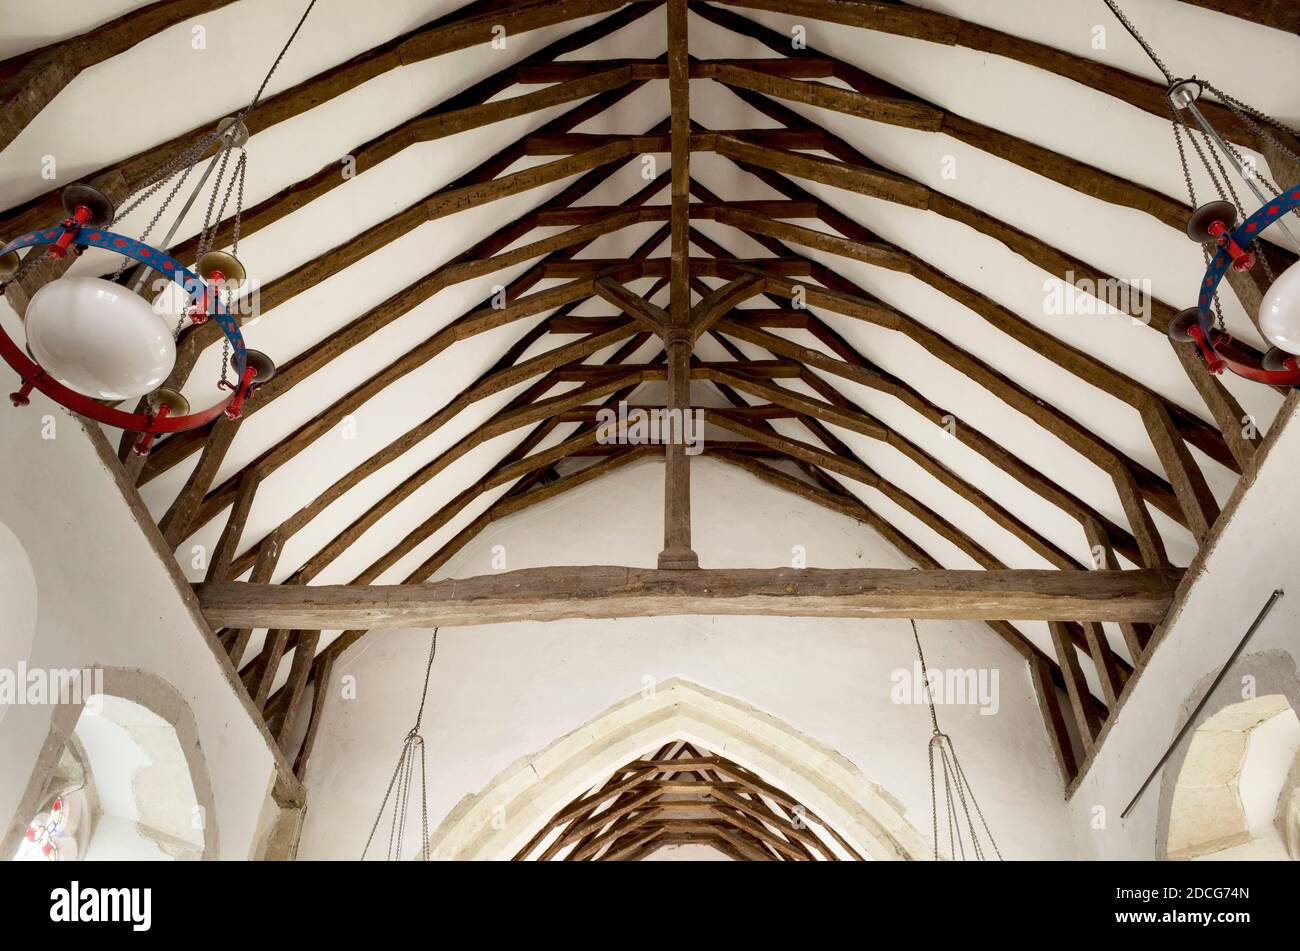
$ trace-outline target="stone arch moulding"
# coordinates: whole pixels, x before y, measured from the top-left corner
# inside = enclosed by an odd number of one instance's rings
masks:
[[[1241,726],[1256,712],[1265,718],[1276,712],[1267,701],[1282,698],[1300,715],[1300,674],[1294,657],[1284,650],[1265,650],[1239,658],[1224,684],[1198,716],[1193,728],[1175,751],[1163,772],[1156,830],[1155,855],[1161,860],[1206,855],[1250,839],[1242,817],[1232,810],[1210,817],[1217,827],[1197,836],[1195,842],[1171,843],[1171,832],[1177,832],[1174,810],[1175,793],[1191,755],[1198,749],[1197,738],[1205,736],[1206,727],[1225,738],[1235,733],[1243,756],[1249,726]],[[1179,719],[1180,724],[1204,694],[1215,674],[1211,672],[1198,683],[1183,702]],[[1243,700],[1228,687],[1248,676],[1254,678],[1254,700]],[[1232,796],[1236,796],[1240,767],[1240,761],[1235,768],[1223,773],[1221,784]],[[1221,715],[1231,708],[1240,708],[1231,721]]]
[[[103,694],[136,703],[158,716],[172,726],[185,757],[197,804],[201,807],[204,821],[203,860],[215,860],[219,855],[219,834],[213,789],[206,761],[200,746],[197,724],[188,704],[172,685],[156,674],[139,668],[95,667],[103,676]],[[85,703],[65,703],[56,706],[49,731],[18,808],[0,842],[0,855],[12,856],[32,815],[36,814],[63,749],[72,740]]]
[[[563,806],[620,767],[673,739],[693,740],[758,773],[804,804],[866,856],[876,860],[929,858],[931,849],[922,835],[904,818],[902,805],[883,788],[867,780],[849,760],[780,720],[733,698],[677,677],[618,703],[535,754],[521,758],[501,772],[480,792],[466,796],[452,809],[430,838],[430,856],[439,860],[509,859]]]

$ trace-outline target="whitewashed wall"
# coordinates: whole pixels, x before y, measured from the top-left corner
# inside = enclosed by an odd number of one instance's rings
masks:
[[[1296,667],[1300,659],[1300,551],[1295,532],[1300,522],[1300,502],[1296,489],[1296,473],[1300,463],[1300,427],[1295,403],[1277,419],[1278,439],[1208,556],[1187,597],[1151,658],[1070,804],[1080,848],[1087,857],[1127,859],[1161,858],[1169,798],[1189,737],[1125,820],[1119,817],[1275,588],[1287,592],[1254,636],[1238,662],[1198,718],[1199,723],[1223,707],[1241,700],[1243,687],[1253,687],[1260,695],[1282,691],[1296,705]],[[1243,685],[1243,673],[1254,679]]]
[[[242,705],[175,585],[172,573],[148,543],[114,480],[80,424],[37,393],[27,409],[0,411],[0,459],[4,460],[0,521],[20,541],[32,566],[37,591],[34,635],[7,629],[0,642],[7,649],[0,664],[10,669],[22,661],[32,668],[132,667],[156,675],[177,690],[193,714],[214,797],[220,858],[248,858],[252,852],[274,771],[270,751]],[[18,808],[48,734],[54,709],[47,705],[14,705],[5,710],[0,725],[0,818],[7,829]],[[0,607],[0,625],[19,625],[31,606]],[[53,421],[55,439],[42,438],[45,417]],[[23,590],[23,585],[0,588],[3,601]]]
[[[424,721],[429,767],[431,830],[464,796],[477,792],[518,759],[536,752],[642,689],[646,679],[684,678],[752,705],[848,758],[864,775],[900,801],[910,823],[930,837],[929,782],[925,752],[931,726],[924,708],[890,702],[891,674],[915,660],[907,622],[687,616],[683,617],[511,624],[442,629]],[[981,715],[974,705],[941,708],[941,723],[952,736],[1005,856],[1019,858],[1070,858],[1074,853],[1060,778],[1025,667],[1015,652],[980,623],[922,622],[921,632],[930,665],[997,669],[1000,705],[995,715]],[[359,856],[416,710],[430,632],[402,630],[369,634],[338,664],[307,779],[309,804],[299,855],[305,859]],[[564,563],[652,565],[661,544],[662,466],[649,460],[572,491],[487,531],[439,574],[456,578],[493,571],[494,547],[509,569]],[[704,567],[789,565],[792,545],[806,546],[809,567],[911,567],[876,534],[848,519],[798,500],[716,461],[697,459],[692,466],[696,547]],[[356,699],[343,699],[341,677],[355,677]]]

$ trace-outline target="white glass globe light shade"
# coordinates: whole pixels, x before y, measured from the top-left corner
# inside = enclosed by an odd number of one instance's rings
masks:
[[[65,277],[46,284],[30,300],[25,317],[27,343],[38,364],[52,377],[74,391],[96,399],[117,400],[144,396],[158,388],[170,374],[176,359],[175,341],[168,327],[145,299],[114,282],[92,277]]]
[[[1300,354],[1300,264],[1294,264],[1277,278],[1268,290],[1260,307],[1260,331],[1266,339],[1281,350],[1291,354]]]

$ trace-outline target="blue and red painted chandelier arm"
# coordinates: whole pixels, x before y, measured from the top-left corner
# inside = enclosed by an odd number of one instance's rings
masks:
[[[1271,385],[1295,387],[1300,386],[1300,363],[1295,356],[1286,356],[1277,369],[1268,369],[1234,345],[1231,336],[1214,327],[1213,312],[1214,300],[1220,284],[1230,268],[1245,270],[1253,266],[1255,256],[1248,249],[1266,228],[1300,206],[1300,185],[1279,194],[1244,221],[1234,230],[1230,230],[1230,223],[1215,222],[1207,229],[1214,237],[1217,249],[1208,266],[1201,284],[1197,307],[1180,314],[1170,331],[1179,339],[1191,339],[1211,373],[1220,373],[1225,369],[1250,380]]]
[[[25,405],[33,387],[79,415],[119,428],[151,435],[181,431],[200,427],[224,414],[237,419],[252,388],[258,368],[250,364],[238,322],[211,287],[168,253],[134,239],[101,228],[85,227],[91,213],[79,206],[73,217],[58,225],[28,233],[0,249],[0,256],[28,248],[49,245],[51,257],[64,257],[71,245],[99,248],[126,256],[146,265],[181,287],[194,304],[189,316],[196,321],[214,319],[231,346],[231,360],[239,380],[226,386],[233,391],[227,399],[203,411],[174,416],[165,404],[148,413],[125,412],[66,387],[49,375],[0,327],[0,357],[21,376],[22,387],[10,397],[15,406]]]

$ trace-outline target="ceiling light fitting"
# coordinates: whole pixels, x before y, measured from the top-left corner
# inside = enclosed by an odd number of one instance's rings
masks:
[[[1176,78],[1114,0],[1103,0],[1166,78],[1168,107],[1189,198],[1195,208],[1187,224],[1187,236],[1203,246],[1207,265],[1199,290],[1197,306],[1184,310],[1169,322],[1168,335],[1176,342],[1192,342],[1208,371],[1217,375],[1227,370],[1249,380],[1275,386],[1300,387],[1300,264],[1294,264],[1276,278],[1260,239],[1271,226],[1297,252],[1300,244],[1289,217],[1300,209],[1300,185],[1282,189],[1258,170],[1257,163],[1225,139],[1198,105],[1207,91],[1260,140],[1300,166],[1300,156],[1275,133],[1281,133],[1294,142],[1300,133],[1200,78]],[[1226,328],[1216,291],[1229,270],[1244,272],[1261,268],[1270,285],[1259,308],[1258,328],[1272,347],[1260,357],[1237,345]],[[1199,205],[1185,144],[1190,144],[1218,197]],[[1233,169],[1260,205],[1248,216],[1228,173]]]
[[[246,348],[232,306],[248,275],[237,257],[246,173],[248,130],[244,121],[257,105],[269,81],[316,3],[311,1],[247,107],[178,152],[128,198],[132,199],[120,212],[102,191],[84,183],[70,186],[61,193],[66,218],[48,227],[27,233],[0,248],[0,294],[46,259],[62,260],[95,247],[121,256],[121,263],[113,277],[61,277],[40,287],[31,297],[24,315],[25,346],[20,346],[0,326],[0,357],[20,375],[20,388],[9,396],[14,407],[28,405],[34,388],[81,416],[142,435],[134,451],[147,455],[157,435],[201,427],[222,415],[237,420],[256,387],[273,377],[276,366],[268,355]],[[178,339],[211,318],[222,332],[223,359],[218,388],[230,394],[216,404],[195,413],[179,389],[165,385],[175,369]],[[207,203],[192,270],[166,250],[195,202],[206,193]],[[180,288],[184,296],[181,317],[172,330],[156,306],[163,294],[142,296],[151,273]],[[138,239],[109,229],[157,194],[170,183],[170,189]],[[207,164],[158,247],[149,243],[149,236],[198,166]],[[213,246],[233,194],[234,206],[231,251],[218,250]],[[146,397],[137,412],[118,409],[116,401]]]

